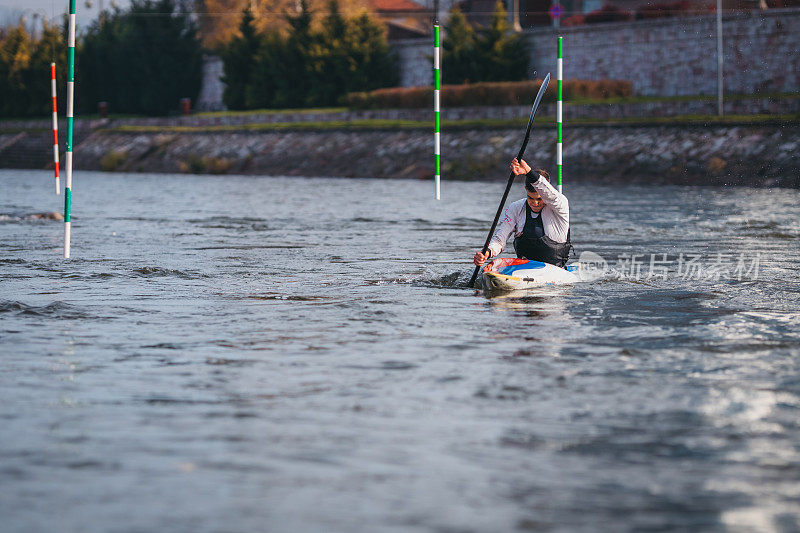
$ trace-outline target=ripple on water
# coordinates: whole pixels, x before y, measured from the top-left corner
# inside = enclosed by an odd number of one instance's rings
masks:
[[[471,272],[461,271],[456,271],[451,273],[430,277],[431,278],[425,277],[414,280],[412,283],[417,286],[439,288],[457,288],[461,289],[468,288],[468,283],[471,276]]]
[[[12,315],[23,316],[31,316],[61,319],[73,319],[96,318],[91,314],[75,305],[59,301],[48,304],[44,306],[35,306],[16,301],[0,301],[0,313],[8,313]]]
[[[208,357],[205,361],[206,365],[217,366],[236,367],[240,367],[249,366],[254,364],[258,361],[251,359],[234,359],[214,357]]]
[[[149,345],[144,345],[140,348],[151,349],[159,349],[178,350],[182,350],[186,348],[185,346],[180,344],[175,343],[163,342],[165,343],[160,343]]]
[[[248,250],[271,249],[296,249],[305,248],[304,246],[283,244],[278,245],[262,244],[249,244],[247,245],[229,245],[207,246],[193,248],[193,250],[201,251],[206,250]]]
[[[14,223],[27,222],[56,222],[63,221],[63,214],[56,212],[41,212],[39,213],[31,213],[18,215],[12,214],[4,214],[0,213],[0,222]]]
[[[247,295],[245,298],[249,299],[271,301],[288,301],[311,302],[340,301],[342,297],[334,297],[319,295],[298,295],[284,294],[269,293],[265,294]]]
[[[390,360],[383,361],[378,365],[359,365],[355,364],[342,366],[345,368],[364,370],[410,370],[418,367],[418,365],[404,361]]]
[[[182,279],[195,279],[208,278],[209,275],[200,273],[195,271],[185,271],[160,267],[145,266],[137,268],[132,271],[134,275],[145,277],[174,277]]]

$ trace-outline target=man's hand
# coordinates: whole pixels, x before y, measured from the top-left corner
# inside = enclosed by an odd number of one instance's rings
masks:
[[[473,261],[475,265],[479,266],[482,265],[491,255],[491,251],[490,253],[487,249],[487,252],[483,253],[479,251],[475,254]]]
[[[512,173],[518,176],[520,175],[524,175],[531,171],[531,167],[523,160],[518,161],[516,158],[511,161],[510,169]]]

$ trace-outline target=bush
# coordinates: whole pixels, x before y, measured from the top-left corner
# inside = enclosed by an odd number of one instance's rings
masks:
[[[443,85],[441,91],[442,104],[451,107],[524,105],[531,104],[541,86],[541,80],[518,82],[487,82],[474,84],[452,85]],[[351,93],[347,97],[346,103],[349,107],[357,109],[406,108],[421,108],[432,107],[433,97],[433,87],[413,87],[384,89],[368,92]],[[579,80],[564,80],[562,89],[565,100],[581,98],[598,99],[629,97],[633,95],[633,87],[631,81],[617,80],[601,80],[597,81]],[[551,81],[543,99],[544,102],[554,102],[557,97],[557,85]]]
[[[673,2],[653,4],[645,6],[637,10],[635,17],[638,20],[646,20],[676,16],[689,13],[690,9],[690,5],[688,0],[678,0]]]
[[[118,170],[123,165],[127,159],[127,153],[124,151],[109,150],[100,160],[101,171],[112,172]]]
[[[586,24],[586,16],[583,14],[576,14],[568,16],[561,21],[561,26],[565,27],[569,27],[580,26]]]
[[[360,92],[347,94],[346,103],[349,107],[360,109],[389,108],[421,108],[432,106],[433,98],[433,89],[430,87],[414,87],[404,88],[399,87],[395,88],[380,89],[369,92]]]
[[[225,174],[232,168],[232,162],[226,158],[218,157],[208,157],[191,154],[186,161],[179,161],[178,165],[181,172],[197,174]]]

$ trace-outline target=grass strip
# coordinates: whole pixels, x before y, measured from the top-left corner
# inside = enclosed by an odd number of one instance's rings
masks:
[[[609,98],[604,99],[574,98],[564,101],[564,106],[575,105],[598,105],[623,103],[627,104],[661,102],[715,101],[718,97],[714,95],[682,95],[680,96],[640,96]],[[240,111],[222,111],[197,113],[193,116],[204,117],[268,115],[293,114],[326,114],[341,113],[351,111],[348,107],[336,107],[332,108],[286,109],[264,109]],[[741,100],[784,99],[800,99],[800,92],[784,93],[740,94],[725,95],[725,100]],[[443,105],[447,103],[443,101]]]
[[[193,116],[201,117],[240,116],[263,115],[296,114],[322,114],[341,113],[350,111],[347,107],[336,107],[334,108],[310,108],[288,109],[263,109],[235,111],[223,111],[201,112],[193,114]]]
[[[424,121],[373,119],[372,120],[316,122],[260,123],[237,125],[191,126],[148,126],[124,125],[114,128],[105,129],[102,131],[129,133],[194,133],[239,132],[302,131],[381,130],[427,130],[433,128],[433,121]],[[656,126],[663,125],[686,126],[721,125],[776,125],[800,123],[800,115],[732,115],[721,117],[714,115],[683,115],[672,117],[624,117],[609,119],[586,118],[570,119],[566,122],[568,127],[583,126]],[[474,119],[457,121],[449,120],[442,121],[442,128],[455,130],[466,129],[492,129],[515,128],[526,124],[526,118],[517,119]],[[534,128],[552,128],[556,121],[551,117],[544,117],[534,122]]]
[[[574,98],[564,101],[564,106],[584,105],[631,104],[641,103],[664,102],[716,101],[717,95],[684,95],[680,96],[638,96],[619,98],[597,99],[586,99]],[[299,114],[332,114],[358,110],[351,110],[346,107],[334,107],[330,108],[280,109],[264,109],[240,111],[221,111],[192,113],[191,117],[228,117],[266,115]],[[800,99],[800,92],[791,92],[789,93],[735,94],[725,95],[725,101],[743,100]],[[114,114],[108,116],[108,120],[117,120],[151,118],[176,119],[180,116],[154,117],[129,114]],[[24,121],[39,120],[43,122],[50,119],[31,117],[1,117],[0,122],[9,121]],[[79,117],[80,121],[93,121],[102,119],[98,114],[86,114]],[[18,131],[14,129],[0,130],[1,131]],[[508,105],[524,105],[511,103]],[[396,111],[403,111],[403,109],[396,109]]]
[[[717,101],[717,95],[682,95],[680,96],[640,96],[600,99],[588,99],[574,98],[564,101],[564,106],[575,105],[629,104],[644,103],[679,102],[704,101]],[[800,92],[787,93],[745,94],[737,94],[725,95],[724,100],[729,101],[756,100],[783,99],[800,99]]]

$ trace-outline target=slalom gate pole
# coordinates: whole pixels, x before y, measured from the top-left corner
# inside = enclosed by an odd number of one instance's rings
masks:
[[[435,180],[435,199],[440,201],[440,104],[440,34],[438,21],[434,21],[434,26],[434,128],[434,146]]]
[[[58,123],[57,114],[56,79],[56,65],[54,62],[50,64],[51,76],[52,111],[52,124],[54,144],[53,146],[54,164],[55,183],[56,195],[60,194],[59,161]]]
[[[75,12],[76,0],[69,0],[69,9],[68,64],[67,93],[67,129],[66,152],[66,181],[64,193],[65,204],[64,217],[65,224],[64,247],[64,258],[70,258],[71,224],[71,203],[73,148],[73,128],[74,94],[75,54],[75,30],[76,16]]]
[[[557,47],[557,143],[556,147],[557,181],[557,190],[562,193],[562,180],[563,172],[562,157],[563,135],[563,72],[562,68],[563,56],[563,37],[559,36]]]

